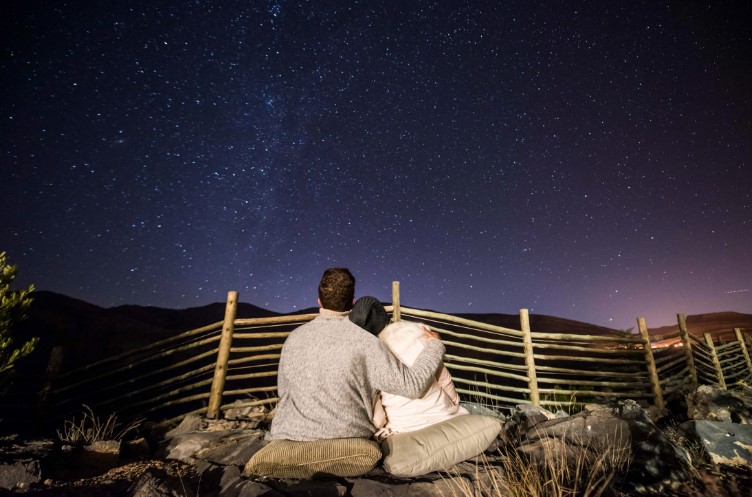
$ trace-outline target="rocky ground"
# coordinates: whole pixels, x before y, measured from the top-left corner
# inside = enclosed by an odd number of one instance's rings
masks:
[[[556,459],[583,451],[577,430],[586,429],[586,436],[598,438],[600,433],[625,433],[621,440],[609,439],[610,447],[628,447],[631,464],[614,472],[615,480],[602,495],[616,497],[651,496],[697,497],[702,496],[749,497],[752,493],[752,437],[749,424],[752,401],[747,392],[732,393],[704,387],[687,395],[687,404],[681,407],[689,414],[689,425],[669,415],[654,423],[647,411],[629,401],[607,406],[591,405],[573,416],[557,415],[543,410],[521,406],[507,418],[498,446],[475,459],[461,463],[447,473],[433,473],[417,478],[395,478],[378,468],[361,477],[300,480],[250,479],[240,474],[247,459],[261,447],[268,412],[247,412],[231,420],[215,421],[192,417],[168,433],[157,434],[142,428],[143,436],[115,446],[107,445],[90,449],[64,449],[59,442],[50,440],[25,440],[17,436],[0,437],[0,494],[40,496],[182,497],[327,496],[347,497],[394,496],[416,497],[461,496],[552,495],[522,490],[510,473],[522,467],[544,467],[539,455],[553,445]],[[720,432],[720,441],[701,441],[691,434],[705,426]]]
[[[194,465],[184,462],[148,458],[135,461],[125,461],[101,474],[78,478],[73,473],[63,478],[48,478],[38,483],[10,490],[0,490],[0,495],[18,495],[60,497],[123,497],[172,496],[199,497],[203,495],[216,495],[216,482],[201,479]],[[676,488],[639,492],[616,488],[610,495],[614,497],[656,496],[679,497],[749,497],[752,493],[752,471],[729,467],[719,467],[704,463],[698,466],[696,476]],[[371,476],[384,485],[362,488],[363,493],[352,493],[354,485],[352,479],[337,479],[320,481],[316,486],[321,493],[311,493],[311,485],[295,486],[296,482],[281,482],[277,489],[264,489],[265,493],[236,493],[245,496],[258,495],[279,496],[353,495],[368,496],[412,496],[435,495],[427,490],[447,481],[437,474],[407,482],[393,479],[384,474]],[[473,495],[465,492],[458,485],[444,485],[447,496]],[[474,471],[473,464],[465,463],[463,468],[457,471],[470,474]],[[470,487],[472,478],[466,477],[463,481]],[[444,477],[457,478],[456,474]]]

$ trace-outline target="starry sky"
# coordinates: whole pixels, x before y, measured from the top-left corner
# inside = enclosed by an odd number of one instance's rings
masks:
[[[4,4],[0,30],[0,247],[19,270],[17,281],[107,307],[129,303],[182,309],[225,300],[227,290],[240,291],[240,300],[282,312],[315,306],[318,280],[325,267],[349,266],[358,280],[357,295],[371,294],[388,301],[392,279],[401,281],[403,305],[449,312],[516,312],[521,309],[623,329],[634,327],[636,316],[645,316],[650,327],[675,323],[677,312],[752,311],[752,73],[751,2],[621,1],[271,1],[29,1]]]

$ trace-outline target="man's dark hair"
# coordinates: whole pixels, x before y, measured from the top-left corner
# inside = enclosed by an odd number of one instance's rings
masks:
[[[320,282],[318,292],[320,301],[323,308],[339,312],[348,311],[352,308],[354,296],[355,284],[355,278],[347,268],[329,268],[324,273]]]

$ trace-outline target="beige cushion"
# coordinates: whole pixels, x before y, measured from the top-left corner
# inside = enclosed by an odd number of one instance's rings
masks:
[[[265,476],[279,478],[309,478],[328,475],[347,477],[362,475],[375,467],[382,455],[379,444],[371,440],[359,438],[337,439],[306,441],[273,440],[251,457],[244,469],[245,476]]]
[[[463,461],[480,454],[489,447],[501,430],[501,420],[495,417],[479,415],[465,415],[452,418],[416,431],[394,434],[382,442],[382,449],[384,456],[383,466],[386,471],[396,476],[411,477],[421,475],[435,471],[446,470]]]

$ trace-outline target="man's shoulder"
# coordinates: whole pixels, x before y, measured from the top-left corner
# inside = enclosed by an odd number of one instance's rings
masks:
[[[312,320],[297,327],[292,333],[296,335],[307,335],[308,333],[332,331],[341,334],[356,336],[360,339],[368,340],[373,339],[379,342],[378,338],[354,323],[347,317],[340,317],[318,316]]]

